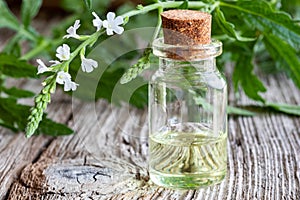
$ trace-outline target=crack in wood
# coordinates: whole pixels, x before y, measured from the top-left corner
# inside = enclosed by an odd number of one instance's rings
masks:
[[[37,155],[33,158],[32,163],[34,163],[38,162],[38,161],[41,157],[42,155],[45,151],[51,144],[55,139],[54,137],[50,139],[42,146],[42,147],[37,153]]]

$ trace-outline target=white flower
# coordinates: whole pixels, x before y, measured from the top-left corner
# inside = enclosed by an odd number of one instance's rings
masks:
[[[74,25],[69,27],[66,32],[69,33],[62,38],[68,38],[72,37],[78,39],[81,37],[76,33],[77,30],[80,26],[80,20],[76,20],[74,24]]]
[[[37,74],[39,74],[43,73],[47,71],[50,71],[50,69],[46,66],[42,60],[38,59],[36,60],[39,65],[38,66],[38,70]]]
[[[98,67],[98,63],[94,60],[92,59],[88,59],[83,56],[81,58],[82,62],[81,65],[83,72],[87,72],[88,73],[93,71],[93,69]]]
[[[64,87],[64,91],[70,91],[70,90],[74,91],[78,88],[77,87],[79,84],[76,83],[71,81],[67,81],[66,83],[65,81]]]
[[[61,64],[62,63],[56,60],[51,60],[48,62],[53,63],[51,66],[51,67],[54,66]]]
[[[63,45],[58,47],[56,51],[56,55],[58,59],[59,58],[61,60],[68,60],[70,57],[70,48],[67,44],[63,44]]]
[[[70,82],[71,80],[71,75],[68,73],[63,71],[59,71],[56,78],[56,82],[60,84],[65,84],[66,82]]]
[[[70,90],[74,91],[78,88],[76,87],[80,84],[74,83],[76,82],[71,81],[71,75],[68,73],[63,71],[59,71],[57,75],[56,82],[59,84],[63,84],[64,86],[64,91],[70,91]]]
[[[95,12],[92,12],[93,16],[94,14],[95,19],[93,20],[93,24],[97,29],[98,32],[101,28],[103,24],[103,22]]]
[[[118,25],[120,25],[124,23],[123,17],[119,16],[115,18],[115,13],[111,12],[110,11],[107,15],[107,20],[104,20],[103,23],[103,27],[106,28],[107,35],[113,35],[113,31],[114,32],[118,34],[122,34],[124,30],[124,28]]]

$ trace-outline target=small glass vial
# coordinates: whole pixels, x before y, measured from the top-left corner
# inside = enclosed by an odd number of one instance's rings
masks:
[[[227,103],[227,85],[224,76],[217,70],[215,57],[222,53],[222,43],[216,40],[211,40],[210,43],[202,45],[177,45],[165,44],[163,38],[158,38],[153,43],[153,51],[154,55],[159,57],[159,69],[155,72],[149,85],[149,171],[151,180],[157,185],[171,188],[186,189],[193,189],[218,183],[222,181],[226,174],[227,168],[227,115],[226,111]]]

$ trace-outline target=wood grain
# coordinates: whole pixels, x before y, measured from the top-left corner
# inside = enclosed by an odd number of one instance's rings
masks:
[[[67,122],[74,127],[77,133],[71,136],[53,139],[39,158],[31,164],[26,163],[21,166],[26,166],[19,177],[15,179],[7,199],[117,199],[182,199],[186,200],[199,199],[300,199],[300,118],[291,116],[271,113],[261,113],[254,117],[230,117],[228,125],[229,130],[228,143],[228,173],[226,179],[219,185],[198,190],[180,191],[164,189],[153,185],[149,179],[147,169],[147,110],[138,110],[129,106],[115,107],[104,101],[100,101],[95,104],[81,102],[75,99],[72,103],[72,119]],[[277,101],[300,104],[300,92],[284,75],[272,77],[263,77],[265,82],[269,87],[268,93],[264,94],[271,101]],[[67,100],[61,101],[59,97],[48,114],[53,117],[58,116],[62,121],[63,115],[67,120],[66,111],[70,109],[71,102]],[[236,102],[241,105],[252,103],[241,93],[241,98]],[[42,146],[42,137],[32,138]],[[41,147],[32,147],[36,151]],[[5,147],[5,152],[9,150]]]

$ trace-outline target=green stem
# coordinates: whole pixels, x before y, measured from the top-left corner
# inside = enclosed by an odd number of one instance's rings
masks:
[[[24,60],[28,60],[34,57],[40,53],[41,52],[45,50],[49,45],[55,43],[59,43],[57,42],[61,40],[52,41],[48,40],[43,40],[38,46],[25,54],[19,59]]]
[[[220,1],[216,1],[213,5],[210,6],[210,13],[211,13],[217,8],[220,6]]]
[[[67,63],[66,65],[68,66],[71,61],[76,57],[81,50],[81,49],[85,48],[89,45],[93,44],[94,42],[98,40],[99,36],[101,36],[104,32],[104,30],[100,31],[98,31],[91,35],[90,36],[89,38],[82,43],[72,52],[69,60],[65,62]]]
[[[162,23],[162,19],[161,19],[160,15],[163,11],[163,8],[161,7],[159,8],[158,9],[158,20],[157,25],[155,31],[153,35],[152,41],[154,41],[157,37],[159,34],[161,27]]]
[[[30,40],[32,41],[36,41],[36,37],[38,37],[27,30],[22,27],[21,27],[18,32],[18,34],[20,34],[24,36]]]
[[[170,8],[174,8],[178,7],[184,3],[184,1],[178,1],[174,2],[160,2],[156,3],[146,6],[141,9],[137,10],[133,10],[126,13],[122,15],[125,18],[129,18],[138,15],[146,13],[151,11],[156,10],[160,8],[166,9]],[[188,4],[188,8],[193,9],[195,9],[207,6],[208,5],[200,1],[190,1]]]

